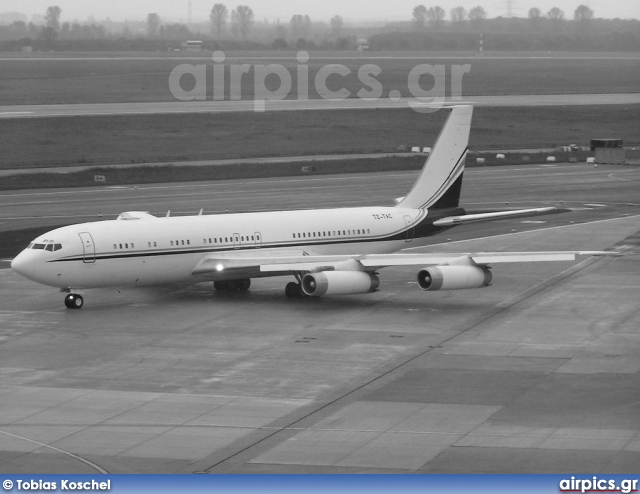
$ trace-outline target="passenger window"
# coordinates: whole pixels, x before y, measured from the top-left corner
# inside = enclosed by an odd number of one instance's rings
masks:
[[[187,245],[190,245],[190,240],[187,240]]]
[[[173,241],[170,241],[170,245],[173,246]]]
[[[117,245],[115,244],[113,244],[113,248],[116,249],[117,249]]]
[[[119,248],[122,249],[123,248],[121,243],[120,245],[119,243]]]

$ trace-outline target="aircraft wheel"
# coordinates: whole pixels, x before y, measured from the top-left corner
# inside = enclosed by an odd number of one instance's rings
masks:
[[[299,298],[302,296],[302,292],[300,284],[293,282],[291,282],[286,285],[285,289],[285,293],[288,299],[289,298]]]
[[[241,291],[248,291],[251,285],[251,279],[241,279],[243,280],[238,280],[236,283],[237,289]]]
[[[79,309],[83,307],[83,297],[77,294],[70,294],[65,297],[65,301],[64,302],[66,307],[72,309]]]
[[[218,291],[224,291],[226,288],[226,282],[222,281],[214,281],[214,289]]]

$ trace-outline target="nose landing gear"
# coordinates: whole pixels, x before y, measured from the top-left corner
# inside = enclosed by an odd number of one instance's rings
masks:
[[[69,293],[65,298],[64,302],[66,307],[70,309],[79,309],[83,307],[83,297],[77,294]]]

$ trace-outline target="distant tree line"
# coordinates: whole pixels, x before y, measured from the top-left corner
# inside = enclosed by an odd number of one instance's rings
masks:
[[[48,7],[44,16],[44,25],[18,20],[0,27],[0,50],[18,50],[26,44],[37,50],[167,50],[180,48],[182,42],[191,39],[202,40],[204,49],[283,49],[355,50],[359,39],[366,39],[371,50],[476,50],[482,34],[484,50],[623,51],[640,51],[640,20],[596,19],[593,11],[585,5],[578,6],[569,20],[561,8],[555,7],[545,13],[536,7],[530,8],[526,18],[510,17],[489,18],[481,5],[468,10],[461,6],[452,8],[447,12],[443,7],[418,5],[407,15],[407,20],[379,25],[349,25],[337,14],[328,22],[314,21],[305,13],[295,14],[288,21],[258,22],[251,7],[243,4],[231,10],[224,3],[214,3],[207,22],[189,24],[164,22],[157,13],[149,13],[144,20],[117,23],[109,20],[89,23],[61,22],[62,10],[57,6]]]

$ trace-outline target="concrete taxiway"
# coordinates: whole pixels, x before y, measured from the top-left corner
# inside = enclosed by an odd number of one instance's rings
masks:
[[[309,99],[218,101],[181,101],[142,103],[64,104],[50,105],[28,105],[0,106],[0,119],[57,117],[64,116],[131,115],[192,113],[216,113],[270,111],[369,109],[400,108],[412,108],[418,111],[429,112],[446,105],[457,104],[468,104],[493,107],[504,106],[518,107],[529,106],[551,106],[640,104],[640,93],[620,93],[618,94],[560,94],[536,95],[473,96],[456,98],[429,99],[405,98],[407,97],[364,99],[360,98],[336,99]]]
[[[129,472],[508,472],[635,473],[640,462],[640,305],[636,297],[640,286],[640,168],[625,166],[562,165],[476,169],[466,171],[462,202],[473,208],[555,205],[572,209],[566,213],[453,229],[441,239],[445,244],[420,248],[429,251],[615,249],[627,256],[583,259],[573,262],[495,265],[493,286],[479,290],[426,293],[416,287],[413,268],[382,269],[379,293],[319,299],[287,300],[282,293],[286,279],[256,280],[249,294],[214,293],[209,284],[178,288],[87,292],[84,310],[64,310],[61,294],[21,278],[9,269],[0,270],[0,472],[124,473]],[[415,173],[314,177],[67,191],[19,191],[1,194],[3,223],[13,225],[40,210],[40,217],[27,220],[41,224],[85,210],[89,216],[102,207],[158,210],[161,204],[184,212],[208,205],[208,211],[266,208],[380,204],[411,186]]]

